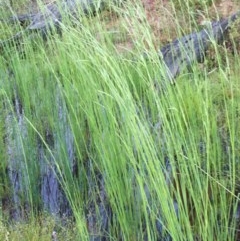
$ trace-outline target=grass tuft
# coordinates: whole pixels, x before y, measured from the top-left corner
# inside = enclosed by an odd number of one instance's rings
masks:
[[[143,5],[138,1],[126,1],[123,5],[88,18],[80,16],[81,21],[74,24],[68,18],[62,25],[62,37],[54,33],[45,43],[38,34],[30,40],[26,34],[20,46],[6,47],[0,59],[0,121],[0,172],[1,176],[0,195],[0,240],[50,240],[53,230],[57,231],[59,240],[87,240],[99,237],[115,240],[167,240],[171,238],[175,240],[237,240],[239,201],[239,139],[239,109],[238,52],[233,56],[228,46],[222,47],[215,45],[210,51],[210,56],[204,64],[194,65],[191,72],[182,73],[173,85],[162,78],[164,70],[155,51],[155,41]],[[177,14],[187,11],[188,21],[182,17],[177,24],[178,34],[182,31],[180,23],[186,20],[186,25],[191,19],[191,13],[198,2],[206,10],[211,2],[187,1],[184,4],[173,0],[172,5]],[[127,53],[118,49],[119,41],[131,43],[135,46]],[[118,31],[109,30],[109,20],[112,16],[121,23]],[[5,30],[1,27],[0,31],[12,35],[15,29],[10,27]],[[150,54],[148,60],[143,58],[144,51]],[[41,215],[43,209],[49,213]],[[43,196],[47,189],[49,196]],[[14,224],[13,219],[20,221]],[[233,34],[233,40],[237,37]]]

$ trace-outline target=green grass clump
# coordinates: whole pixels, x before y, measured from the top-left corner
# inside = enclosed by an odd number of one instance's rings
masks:
[[[35,220],[19,223],[12,224],[10,223],[6,224],[2,222],[0,224],[0,236],[1,240],[6,241],[10,240],[13,241],[21,240],[32,241],[52,241],[52,233],[55,232],[57,233],[57,240],[69,240],[69,241],[79,239],[77,234],[76,229],[73,225],[70,220],[63,225],[59,224],[56,219],[46,214],[43,214],[38,216]]]
[[[182,73],[173,86],[160,76],[165,71],[153,49],[152,37],[147,23],[138,26],[133,14],[136,9],[141,10],[141,6],[128,4],[125,12],[118,17],[122,20],[121,28],[128,29],[130,19],[136,25],[124,36],[131,36],[136,46],[131,54],[118,53],[113,38],[97,14],[89,20],[82,18],[82,22],[74,26],[64,23],[62,37],[54,33],[45,44],[39,36],[29,40],[25,35],[20,50],[10,47],[4,49],[4,55],[0,57],[0,65],[2,72],[0,99],[1,124],[0,143],[1,157],[5,160],[0,168],[9,197],[14,194],[14,187],[6,167],[19,173],[20,186],[16,195],[20,200],[20,208],[22,216],[27,218],[16,225],[6,221],[11,212],[6,213],[2,204],[0,230],[0,240],[50,240],[52,231],[57,230],[59,240],[88,240],[96,236],[114,240],[160,240],[171,236],[173,240],[235,240],[237,225],[236,211],[238,207],[239,161],[239,88],[237,67],[230,65],[225,69],[221,63],[222,56],[216,50],[216,70],[209,72],[209,66],[194,65],[192,73]],[[53,172],[59,184],[59,188],[65,196],[72,211],[74,221],[70,223],[38,215],[45,207],[41,198],[42,178],[49,172]],[[141,56],[146,51],[152,53],[148,61]],[[10,202],[8,209],[15,210],[17,205]],[[5,197],[0,187],[1,201]],[[104,219],[107,224],[103,227]]]

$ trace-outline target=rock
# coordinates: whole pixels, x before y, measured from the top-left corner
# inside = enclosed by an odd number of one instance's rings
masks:
[[[177,39],[162,48],[159,53],[160,57],[163,61],[166,66],[167,71],[166,76],[170,81],[177,77],[180,72],[185,68],[189,68],[195,62],[201,62],[204,60],[205,54],[212,42],[214,41],[220,44],[224,41],[224,39],[227,34],[232,22],[234,22],[240,15],[240,11],[237,12],[230,17],[226,19],[215,22],[212,23],[208,28],[204,29],[199,32],[194,32],[190,34],[183,37]]]
[[[60,1],[54,1],[44,6],[40,11],[33,15],[34,14],[16,16],[10,17],[10,22],[17,22],[17,21],[21,22],[30,21],[30,23],[24,31],[18,33],[12,37],[4,41],[0,41],[0,49],[4,48],[4,46],[14,44],[20,42],[24,34],[30,31],[29,36],[33,31],[37,31],[45,38],[50,32],[53,27],[58,31],[56,32],[61,33],[61,27],[60,27],[62,20],[62,15],[63,13],[73,17],[77,17],[78,13],[81,12],[86,15],[99,11],[103,9],[107,6],[110,1],[106,0],[64,0]],[[121,3],[121,0],[117,1],[116,0],[112,0],[113,4]]]

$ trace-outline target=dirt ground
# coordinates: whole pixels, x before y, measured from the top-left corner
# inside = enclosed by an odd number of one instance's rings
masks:
[[[169,0],[142,0],[142,4],[147,18],[148,25],[152,34],[153,43],[156,49],[178,37],[179,35],[186,34],[192,31],[192,21],[196,25],[200,26],[207,20],[211,21],[219,17],[224,18],[229,16],[233,13],[240,9],[240,1],[238,4],[236,0],[214,0],[215,4],[206,9],[201,9],[197,4],[192,7],[192,15],[196,16],[196,20],[191,18],[193,17],[189,15],[189,11],[182,6],[181,7],[177,5],[179,1]],[[110,11],[105,11],[102,18],[107,30],[110,32],[116,32],[120,33],[121,24],[118,16]],[[134,41],[131,35],[131,30],[127,37],[121,38],[120,36],[116,37],[116,47],[120,52],[133,49]],[[37,11],[37,6],[38,0],[30,0],[21,8],[16,9],[17,13],[32,12]],[[57,1],[55,0],[43,0],[43,3],[47,4]],[[139,19],[139,24],[141,24],[142,19]],[[133,28],[134,24],[128,28]],[[181,29],[182,33],[179,33],[179,29]],[[201,1],[196,0],[196,3]],[[173,7],[173,1],[175,4]],[[131,20],[129,22],[131,25]]]
[[[178,9],[178,7],[174,6],[171,0],[142,0],[143,7],[144,7],[148,23],[150,26],[153,36],[154,45],[156,49],[165,44],[172,41],[174,39],[179,36],[179,24],[183,31],[183,34],[189,33],[191,28],[191,23],[186,23],[189,22],[189,17],[187,11],[184,12],[184,9]],[[193,6],[193,12],[196,13],[196,18],[195,23],[200,26],[203,25],[206,20],[212,21],[220,18],[224,18],[228,17],[240,9],[240,3],[235,0],[214,0],[215,4],[211,6],[207,9],[198,9],[198,6]],[[120,47],[122,45],[127,48],[131,48],[133,44],[131,41],[125,41],[125,43],[120,43]],[[114,19],[109,25],[115,26],[118,24]]]
[[[160,37],[164,41],[166,40],[164,36],[161,36],[161,34],[166,28],[174,30],[168,32],[176,32],[176,26],[175,15],[173,15],[174,10],[171,1],[167,0],[142,0],[150,26],[151,26],[155,36]],[[216,19],[217,15],[222,18],[226,18],[235,12],[240,9],[240,1],[237,5],[237,1],[229,0],[220,0],[214,5],[210,6],[207,14],[206,11],[201,11],[202,15],[197,16],[196,22],[200,25],[204,23],[202,22],[209,18],[209,20]],[[179,23],[182,23],[181,15],[177,15]],[[199,9],[195,9],[196,11]]]

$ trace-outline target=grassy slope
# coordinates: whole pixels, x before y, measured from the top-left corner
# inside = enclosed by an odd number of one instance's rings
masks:
[[[127,61],[124,45],[140,55],[143,49],[154,49],[159,40],[151,32],[157,26],[144,21],[140,10],[138,19],[129,11],[125,11],[122,18],[113,13],[106,12],[102,15],[86,21],[85,27],[66,28],[63,39],[56,38],[53,42],[33,48],[26,44],[26,60],[13,51],[8,58],[7,64],[2,56],[0,62],[1,69],[5,70],[10,66],[17,77],[16,86],[24,109],[24,113],[29,123],[29,131],[34,138],[36,130],[44,141],[45,129],[52,129],[58,133],[61,141],[61,125],[57,124],[59,116],[56,109],[54,96],[60,92],[68,108],[68,120],[73,131],[79,160],[83,160],[82,156],[87,154],[81,149],[89,140],[82,138],[90,133],[91,148],[87,150],[93,162],[93,166],[105,177],[106,189],[115,217],[116,224],[112,228],[112,238],[117,240],[118,235],[124,235],[126,240],[140,240],[147,234],[156,240],[156,231],[153,227],[160,208],[163,213],[161,218],[175,240],[233,240],[235,229],[233,215],[239,189],[239,133],[239,111],[240,87],[238,77],[239,60],[221,48],[213,49],[209,52],[211,56],[204,65],[194,67],[193,73],[180,75],[175,86],[168,86],[163,94],[159,89],[162,85],[159,76],[160,65],[154,55],[152,63],[141,61],[134,63]],[[2,225],[1,240],[7,240],[7,232],[10,232],[10,240],[17,240],[21,234],[24,240],[48,240],[55,221],[42,219],[44,224],[39,230],[23,225],[8,227]],[[72,181],[70,176],[63,184],[64,188],[69,191],[69,198],[75,208],[78,228],[69,233],[69,229],[59,228],[61,238],[70,240],[79,234],[84,240],[86,229],[81,226],[84,219],[80,214],[82,203],[76,203],[79,197],[74,194],[73,183],[77,185],[81,178]],[[15,88],[3,70],[1,98],[5,104],[13,109],[11,101]],[[172,182],[170,187],[166,184],[164,172],[166,156],[172,165]],[[164,41],[175,37],[179,32],[179,27],[168,30]],[[172,206],[171,197],[179,202],[179,215],[178,220]],[[25,142],[23,150],[28,154],[28,146],[34,139]],[[188,18],[185,31],[192,28]],[[83,127],[87,118],[88,130]],[[186,10],[185,6],[181,5],[180,12]],[[64,156],[65,143],[60,143],[62,147]],[[1,105],[1,110],[5,112],[5,107]],[[180,18],[178,24],[185,20]],[[4,150],[4,142],[0,145]],[[86,165],[80,161],[78,165]],[[116,21],[119,27],[116,31]],[[145,229],[138,228],[145,225]],[[149,191],[151,198],[147,197]],[[176,6],[180,5],[175,1]]]

